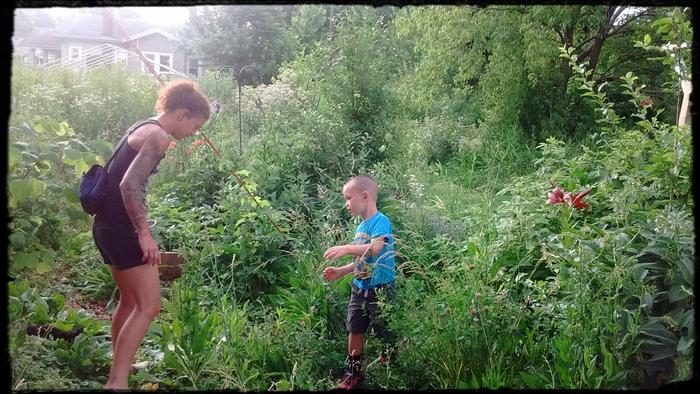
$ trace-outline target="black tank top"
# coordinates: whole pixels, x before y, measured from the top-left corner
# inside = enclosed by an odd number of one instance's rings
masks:
[[[129,217],[125,208],[119,185],[123,178],[125,173],[138,153],[128,143],[128,137],[134,131],[143,125],[151,123],[163,127],[156,119],[147,119],[136,123],[127,130],[113,154],[114,157],[106,170],[108,174],[108,192],[105,204],[106,208],[95,216],[95,225],[102,227],[128,227],[132,225]],[[155,174],[159,169],[161,157],[149,176]],[[146,189],[144,189],[144,197],[145,199]],[[148,187],[146,182],[144,188]]]

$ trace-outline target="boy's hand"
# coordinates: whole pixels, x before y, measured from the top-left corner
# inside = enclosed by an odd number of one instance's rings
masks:
[[[330,282],[339,279],[341,275],[340,274],[340,270],[336,267],[327,267],[323,272],[324,279],[328,282]]]
[[[337,259],[348,254],[347,250],[345,246],[346,245],[340,245],[338,246],[334,246],[326,250],[323,255],[324,259],[336,260]]]

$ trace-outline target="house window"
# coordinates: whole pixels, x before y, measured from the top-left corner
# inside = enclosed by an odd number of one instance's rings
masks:
[[[191,75],[201,76],[200,69],[201,67],[200,60],[193,58],[189,58],[188,61],[188,73]]]
[[[74,59],[81,59],[82,57],[82,48],[78,46],[69,46],[69,59],[73,60]]]
[[[173,55],[170,53],[143,52],[144,56],[150,61],[154,71],[158,74],[170,73],[173,66]],[[149,72],[148,68],[146,65],[142,65],[143,72]]]

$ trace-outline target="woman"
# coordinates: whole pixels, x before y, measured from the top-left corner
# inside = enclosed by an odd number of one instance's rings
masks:
[[[181,80],[171,82],[160,91],[156,106],[157,116],[137,123],[129,129],[114,153],[112,162],[107,170],[109,174],[109,191],[105,209],[94,216],[93,237],[105,263],[110,265],[113,277],[119,290],[119,302],[112,318],[112,339],[113,361],[105,389],[128,389],[128,378],[131,364],[151,322],[160,311],[160,286],[158,266],[160,262],[160,253],[147,224],[146,188],[149,177],[157,171],[158,166],[173,138],[179,140],[195,134],[210,117],[210,106],[207,98],[192,81]]]

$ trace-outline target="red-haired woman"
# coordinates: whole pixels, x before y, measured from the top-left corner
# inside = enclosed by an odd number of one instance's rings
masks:
[[[113,360],[105,389],[128,389],[128,378],[131,364],[151,322],[160,311],[160,286],[158,266],[160,262],[160,252],[147,223],[146,189],[149,177],[157,171],[159,163],[173,139],[178,140],[194,135],[210,117],[210,103],[194,82],[179,79],[168,84],[160,91],[156,106],[157,116],[138,122],[129,129],[114,152],[112,161],[108,167],[109,189],[108,198],[103,208],[94,216],[93,237],[105,263],[110,265],[113,277],[119,290],[119,302],[112,318],[112,340]]]

